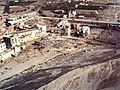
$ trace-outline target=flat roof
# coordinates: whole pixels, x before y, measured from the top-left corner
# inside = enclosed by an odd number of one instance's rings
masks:
[[[11,37],[16,34],[28,32],[33,31],[37,31],[37,29],[32,30],[34,29],[31,29],[27,30],[23,30],[11,33],[8,34],[3,37]],[[38,29],[38,31],[39,31],[39,30]]]

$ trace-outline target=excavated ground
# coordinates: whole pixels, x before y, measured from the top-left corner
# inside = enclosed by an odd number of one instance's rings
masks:
[[[60,54],[53,53],[57,55],[55,56],[50,59],[49,59],[42,63],[36,64],[20,73],[14,75],[10,77],[6,78],[0,82],[0,90],[37,90],[35,89],[44,90],[119,90],[120,72],[119,68],[120,64],[120,51],[118,46],[117,48],[118,42],[119,40],[114,39],[116,38],[111,38],[105,37],[107,38],[103,37],[108,34],[106,30],[104,32],[99,32],[99,34],[101,33],[105,35],[100,35],[97,38],[95,33],[93,33],[93,37],[87,38],[86,39],[78,38],[67,37],[63,36],[63,37],[50,36],[44,44],[47,48],[47,49],[41,51],[41,48],[40,50],[38,46],[34,46],[35,45],[37,44],[31,44],[33,45],[34,49],[39,49],[37,50],[41,52],[37,52],[37,53],[43,53],[43,57],[44,57],[44,51],[47,51],[45,55],[53,55],[48,53],[50,53],[56,52]],[[32,56],[33,51],[29,50],[29,53],[27,53],[28,57],[30,53]],[[114,44],[110,42],[108,43],[109,40],[115,40]],[[38,54],[34,57],[40,57],[38,59],[43,58]],[[26,59],[22,58],[21,60],[25,62],[26,62]],[[32,59],[33,57],[31,56],[29,57],[27,58],[28,62],[28,58]],[[36,52],[34,51],[34,55]],[[103,39],[103,41],[100,40]],[[18,61],[20,62],[21,61],[17,60]],[[51,50],[56,50],[54,51]]]

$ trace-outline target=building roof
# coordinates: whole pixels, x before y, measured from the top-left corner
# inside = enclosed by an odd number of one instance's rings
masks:
[[[3,39],[0,39],[0,44],[5,42],[4,41]]]

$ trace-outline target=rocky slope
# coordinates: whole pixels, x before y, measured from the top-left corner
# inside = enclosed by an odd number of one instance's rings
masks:
[[[61,55],[60,55],[37,67],[37,70],[33,70],[33,68],[29,69],[28,69],[27,73],[19,74],[10,78],[7,79],[1,82],[0,87],[1,90],[25,90],[34,90],[38,89],[43,90],[98,90],[106,88],[114,88],[110,90],[116,90],[116,89],[119,84],[120,75],[119,68],[120,64],[119,60],[120,52],[115,50],[109,49],[101,49],[93,48],[89,47],[92,49],[86,48],[88,49],[81,51],[83,52],[78,52],[74,54],[66,55],[65,54]]]
[[[67,74],[62,76],[56,80],[47,85],[44,86],[38,89],[39,90],[120,90],[120,58],[116,58],[116,59],[113,58],[112,60],[96,65],[90,66],[83,68],[79,68],[72,71],[68,73]]]

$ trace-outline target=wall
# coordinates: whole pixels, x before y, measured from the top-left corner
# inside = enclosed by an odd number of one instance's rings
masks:
[[[18,33],[18,36],[20,40],[21,45],[22,44],[33,40],[38,38],[40,38],[35,35],[40,32],[37,30],[29,30],[29,31],[21,33]]]
[[[6,46],[5,42],[1,42],[0,45],[0,53],[6,50]]]

